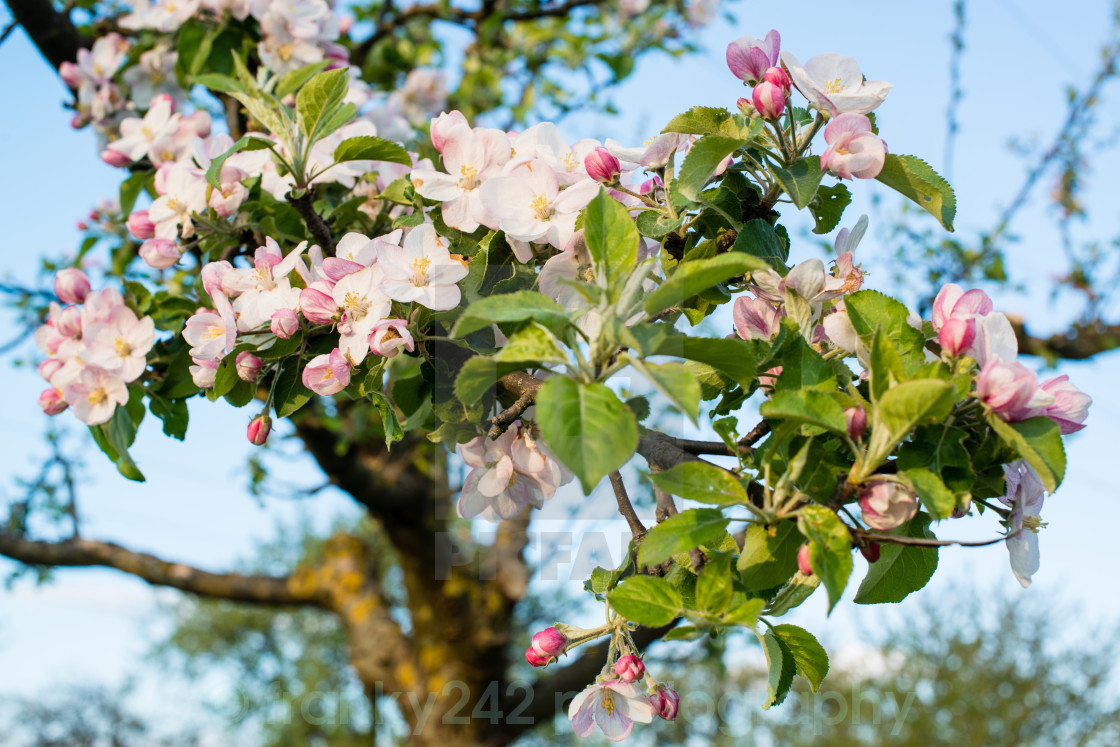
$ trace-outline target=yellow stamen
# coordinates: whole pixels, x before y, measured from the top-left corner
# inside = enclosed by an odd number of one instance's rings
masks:
[[[97,388],[88,394],[88,400],[91,405],[98,405],[104,403],[108,398],[107,391],[103,388]]]
[[[844,86],[840,78],[836,78],[825,82],[825,93],[828,94],[837,93],[842,91]]]
[[[1042,522],[1039,516],[1024,516],[1022,523],[1023,528],[1031,531],[1037,534],[1039,530],[1048,526],[1048,523]]]
[[[601,698],[600,703],[601,707],[605,710],[608,716],[612,716],[616,709],[616,705],[611,692],[604,692]]]
[[[478,170],[474,165],[468,164],[463,164],[460,169],[460,178],[458,183],[461,189],[469,191],[479,187],[479,181],[477,178]]]
[[[427,285],[429,281],[429,270],[432,262],[430,258],[425,257],[421,257],[413,260],[412,264],[413,274],[410,282],[417,287],[422,287]]]
[[[124,338],[117,338],[114,344],[117,354],[122,357],[127,357],[132,355],[132,347]]]
[[[224,328],[216,325],[207,326],[207,329],[203,336],[203,339],[212,340],[217,339],[220,337],[224,336],[225,332]]]
[[[343,305],[346,311],[347,317],[352,321],[359,321],[365,317],[369,310],[369,302],[361,297],[357,292],[352,291],[347,293],[344,297]]]
[[[539,221],[548,221],[554,212],[550,202],[544,194],[537,194],[532,199],[530,205]]]

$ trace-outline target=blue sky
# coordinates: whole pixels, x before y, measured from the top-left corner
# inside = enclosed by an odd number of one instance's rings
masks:
[[[731,107],[744,90],[725,68],[722,49],[735,37],[779,28],[784,46],[803,60],[826,50],[854,55],[867,76],[896,84],[879,112],[879,127],[892,152],[919,155],[943,173],[951,3],[853,2],[844,4],[813,2],[731,5],[745,20],[734,27],[719,21],[701,34],[706,52],[686,59],[648,58],[616,98],[623,114],[613,118],[580,115],[560,125],[570,141],[591,135],[638,143],[656,132],[675,114],[695,105]],[[270,494],[259,502],[245,493],[245,461],[252,450],[243,437],[250,413],[196,401],[186,444],[165,439],[153,423],[145,423],[134,456],[150,481],[140,486],[121,479],[80,431],[74,430],[87,467],[80,497],[85,535],[213,569],[223,569],[274,533],[275,525],[304,518],[323,528],[337,515],[356,513],[345,498],[329,490],[302,501]],[[1048,145],[1064,115],[1064,86],[1084,84],[1094,71],[1109,23],[1109,2],[1078,2],[1078,12],[1058,13],[1051,2],[998,0],[970,5],[962,72],[965,93],[952,179],[958,198],[957,230],[966,235],[990,225],[1021,184],[1026,165],[1005,147],[1011,137]],[[70,254],[80,238],[74,225],[99,199],[115,193],[119,173],[98,161],[92,134],[69,130],[63,86],[18,30],[0,49],[6,111],[0,115],[0,165],[10,185],[0,203],[3,232],[0,278],[33,284],[39,256]],[[0,593],[0,695],[33,693],[63,681],[119,682],[128,672],[156,677],[141,658],[162,627],[154,601],[174,598],[174,592],[153,593],[145,584],[108,570],[61,571],[53,584],[37,588],[27,581]],[[1119,437],[1120,401],[1114,393],[1116,354],[1059,369],[1095,398],[1087,431],[1070,439],[1068,480],[1043,510],[1042,568],[1028,594],[1059,595],[1086,613],[1068,620],[1067,634],[1077,636],[1087,621],[1120,620],[1120,599],[1101,592],[1100,576],[1113,568],[1115,554],[1106,528],[1120,526],[1120,505],[1109,466]],[[1002,294],[996,308],[1021,313],[1039,331],[1056,330],[1069,315],[1042,292],[1049,276],[1063,269],[1058,237],[1047,214],[1045,179],[1012,228],[1023,239],[1007,252],[1012,274],[1032,291],[1025,295]],[[24,476],[45,453],[40,437],[46,422],[34,401],[42,385],[33,370],[12,369],[5,361],[0,370],[9,397],[0,424],[0,453],[4,453],[0,496],[14,496],[13,477]],[[923,594],[949,594],[964,579],[1016,589],[1003,547],[943,550],[940,572]],[[794,619],[839,647],[879,613],[842,604],[826,624],[823,599],[813,599]],[[1118,232],[1114,193],[1105,180],[1116,168],[1116,152],[1104,152],[1088,178],[1096,222],[1077,231],[1106,241]],[[599,521],[611,517],[611,500],[591,517],[572,523],[566,511],[578,497],[570,491],[543,511],[539,532],[619,531]],[[276,480],[314,487],[321,478],[293,444],[278,442],[277,449],[293,458],[269,460]],[[147,714],[171,714],[185,698],[206,698],[196,687],[160,680],[165,689],[139,701]],[[890,273],[874,224],[860,251],[871,287],[883,289]],[[878,183],[857,183],[848,225],[879,195],[891,206],[894,199]],[[940,536],[965,539],[992,537],[992,523],[964,521],[941,526]],[[0,309],[0,345],[17,334],[9,312]],[[795,241],[794,260],[814,252],[812,239]],[[1100,112],[1116,111],[1116,91],[1107,88]],[[566,578],[574,569],[561,566],[557,574]]]

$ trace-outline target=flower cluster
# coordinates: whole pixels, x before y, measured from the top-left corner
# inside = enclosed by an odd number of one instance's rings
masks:
[[[39,365],[39,372],[50,385],[39,397],[39,402],[46,414],[55,415],[72,406],[75,415],[88,425],[99,425],[111,419],[117,405],[124,405],[129,399],[128,384],[139,378],[147,367],[146,355],[155,343],[154,321],[149,317],[139,317],[126,305],[120,293],[112,288],[92,293],[89,280],[82,271],[71,268],[58,272],[55,283],[56,294],[67,306],[52,302],[47,323],[37,329],[34,336],[37,345],[49,357]]]
[[[544,501],[552,498],[558,487],[572,481],[573,475],[555,459],[544,444],[534,437],[531,427],[525,424],[507,430],[496,439],[480,437],[458,447],[461,458],[471,469],[464,482],[458,504],[458,514],[466,519],[480,515],[491,520],[513,518],[527,506],[540,507]]]
[[[125,107],[126,100],[117,84],[113,82],[113,77],[124,63],[131,48],[131,43],[119,34],[109,33],[97,39],[90,49],[79,49],[76,62],[65,61],[60,65],[59,72],[65,83],[75,91],[77,113],[72,121],[72,126],[78,128],[90,123],[104,124]]]

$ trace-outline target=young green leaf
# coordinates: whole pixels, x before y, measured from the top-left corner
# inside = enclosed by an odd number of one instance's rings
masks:
[[[527,291],[519,291],[515,293],[504,294],[481,299],[472,304],[461,314],[452,331],[451,336],[460,338],[494,323],[511,322],[519,322],[531,319],[555,330],[559,331],[569,324],[567,311],[555,301],[537,292]]]
[[[826,507],[817,505],[810,505],[802,508],[798,516],[798,522],[800,531],[813,542],[810,547],[810,564],[815,575],[819,576],[828,593],[829,599],[829,612],[834,608],[847,584],[853,568],[851,553],[851,536],[847,528],[835,513]]]
[[[819,156],[811,156],[795,163],[787,169],[776,167],[771,168],[775,178],[797,207],[801,209],[809,205],[816,195],[823,174]]]
[[[1048,417],[1037,417],[1014,423],[1007,423],[994,414],[988,414],[987,421],[998,436],[1032,466],[1041,478],[1048,492],[1053,493],[1063,480],[1066,467],[1066,457],[1058,425]]]
[[[650,576],[641,575],[629,577],[607,594],[607,598],[612,607],[625,618],[643,625],[654,627],[665,625],[681,614],[683,603],[680,593],[665,580]]]
[[[956,208],[955,195],[948,182],[923,161],[915,156],[887,154],[882,172],[875,178],[907,197],[936,218],[946,230],[952,232]]]
[[[719,509],[689,509],[670,517],[657,525],[644,537],[639,552],[639,565],[645,566],[658,565],[678,553],[687,552],[699,546],[714,546],[722,539],[730,519],[724,516]]]
[[[938,562],[938,549],[934,547],[911,547],[883,542],[879,559],[870,565],[866,576],[857,591],[854,601],[859,604],[898,603],[913,592],[923,588],[936,570]],[[905,537],[935,539],[935,535],[929,530],[930,516],[919,512],[908,524],[893,530],[889,534]]]
[[[673,467],[667,471],[651,474],[650,479],[662,490],[689,500],[716,505],[729,505],[742,504],[749,501],[748,495],[738,480],[728,471],[715,465],[702,461],[687,461]]]
[[[649,380],[657,390],[668,397],[696,426],[701,394],[699,381],[682,365],[677,363],[656,364],[643,363],[637,358],[631,360],[631,366]]]
[[[598,195],[590,201],[584,212],[584,233],[587,247],[595,266],[596,277],[607,283],[611,277],[622,277],[630,274],[636,266],[638,246],[640,238],[638,231],[626,208],[607,193],[605,189],[600,188]]]
[[[699,575],[696,586],[696,605],[698,612],[717,617],[723,614],[731,602],[733,590],[730,574],[731,554],[713,554],[708,557],[708,561]]]
[[[768,268],[768,264],[759,258],[736,252],[733,252],[702,260],[690,261],[679,266],[674,274],[655,291],[648,296],[645,305],[646,313],[652,316],[672,307],[683,303],[700,292],[731,279],[753,271]]]
[[[328,120],[335,115],[342,105],[349,88],[349,72],[345,69],[338,69],[319,73],[306,82],[297,93],[296,106],[300,127],[309,142],[313,143],[320,139],[320,134]]]
[[[337,147],[334,152],[334,161],[338,163],[349,161],[363,160],[384,161],[411,166],[411,159],[406,150],[397,143],[374,136],[358,136],[345,139]]]
[[[745,144],[745,140],[717,135],[706,135],[693,144],[681,167],[676,183],[678,192],[689,200],[696,201],[707,183],[727,156]]]
[[[749,526],[745,534],[743,547],[737,566],[742,582],[748,589],[757,590],[772,589],[786,582],[797,570],[797,553],[804,539],[792,521],[785,521],[769,528],[754,524]]]
[[[767,661],[768,671],[767,694],[762,704],[762,709],[767,710],[774,705],[780,705],[785,699],[789,692],[796,669],[796,663],[787,645],[772,630],[768,630],[760,639]]]
[[[817,692],[829,668],[828,656],[825,650],[811,633],[795,625],[784,624],[773,627],[773,633],[780,638],[790,652],[795,663],[797,673],[809,682],[812,691]]]

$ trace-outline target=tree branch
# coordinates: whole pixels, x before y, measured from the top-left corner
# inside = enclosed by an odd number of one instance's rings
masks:
[[[1077,323],[1071,326],[1069,330],[1043,338],[1032,336],[1026,328],[1023,320],[1019,318],[1011,318],[1011,323],[1017,338],[1019,349],[1022,354],[1033,355],[1051,359],[1056,358],[1075,360],[1083,360],[1120,347],[1120,324],[1106,324],[1099,320],[1087,323]]]
[[[249,603],[276,605],[322,606],[322,601],[315,596],[295,594],[289,587],[288,577],[212,573],[180,563],[171,563],[146,553],[137,553],[112,543],[75,538],[58,542],[32,541],[0,531],[0,555],[30,565],[57,567],[84,567],[97,566],[113,568],[138,577],[153,585],[169,587],[206,597]]]
[[[24,28],[30,39],[47,61],[57,70],[63,62],[76,62],[78,49],[90,46],[91,41],[81,35],[73,24],[68,14],[56,11],[51,0],[4,0],[15,22]]]
[[[610,473],[609,478],[615,494],[620,514],[626,519],[634,539],[635,544],[639,546],[647,531],[637,515],[630,499],[619,471],[616,470]]]
[[[323,218],[314,210],[311,191],[307,190],[299,197],[289,194],[286,199],[300,214],[304,222],[316,243],[322,248],[326,256],[334,256],[335,248],[330,230]]]

